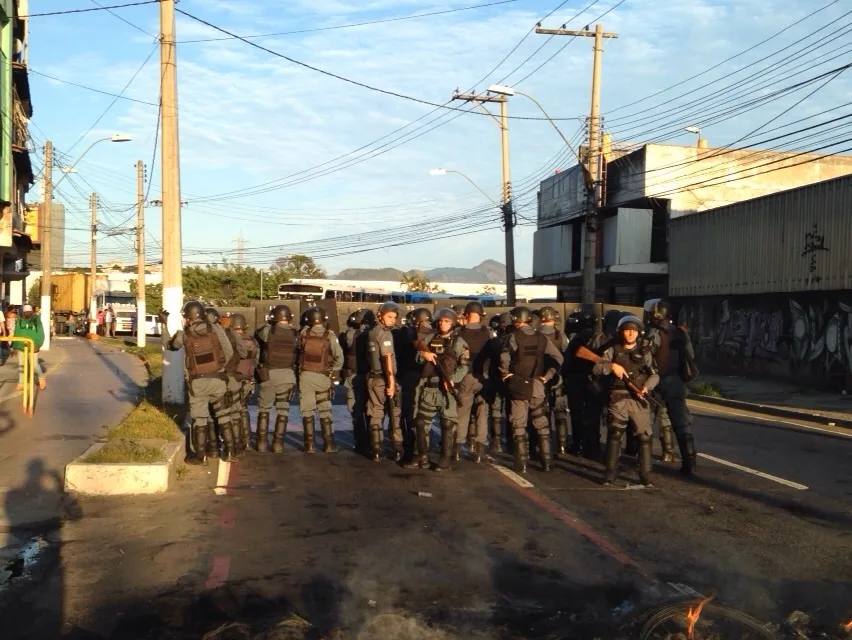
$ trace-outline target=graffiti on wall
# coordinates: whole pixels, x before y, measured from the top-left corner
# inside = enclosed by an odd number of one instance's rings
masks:
[[[774,294],[740,299],[709,298],[680,305],[678,321],[689,328],[700,358],[730,369],[772,371],[782,375],[826,379],[852,374],[852,300],[826,294],[804,298]]]

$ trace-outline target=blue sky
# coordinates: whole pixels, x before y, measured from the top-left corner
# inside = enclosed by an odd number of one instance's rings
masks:
[[[298,66],[234,39],[180,44],[178,50],[184,253],[185,264],[234,260],[237,235],[245,237],[247,262],[261,267],[290,250],[316,255],[330,273],[349,266],[420,268],[473,265],[488,258],[504,260],[503,241],[493,206],[459,175],[428,176],[431,167],[462,170],[494,198],[500,198],[500,135],[488,117],[448,112],[429,129],[414,129],[442,114],[437,113],[345,160],[316,167],[367,145],[433,111],[432,107],[348,84]],[[105,207],[100,217],[103,227],[133,226],[137,160],[144,160],[153,179],[149,199],[159,198],[159,150],[152,166],[157,118],[158,99],[159,55],[155,48],[159,9],[155,4],[115,10],[134,27],[103,11],[31,19],[29,62],[34,71],[115,94],[137,74],[123,95],[141,102],[119,100],[103,114],[114,98],[31,74],[34,114],[31,130],[36,145],[52,139],[61,162],[68,164],[94,140],[119,132],[131,134],[134,142],[95,147],[61,186],[58,198],[67,203],[67,262],[88,264],[88,193],[97,190]],[[626,0],[602,19],[605,29],[621,36],[605,43],[602,110],[617,138],[644,133],[628,116],[650,106],[682,103],[703,84],[730,77],[739,70],[839,19],[850,8],[841,0],[769,42],[689,82],[681,82],[764,39],[830,1],[764,0]],[[468,90],[501,60],[559,1],[519,0],[482,8],[394,22],[257,39],[257,43],[288,56],[361,82],[436,103],[445,103],[455,89]],[[240,35],[306,30],[486,4],[485,0],[182,0],[180,9]],[[477,88],[496,82],[514,85],[537,98],[571,139],[589,108],[591,40],[532,35]],[[526,276],[531,270],[537,180],[573,164],[560,139],[545,120],[512,120],[510,129],[512,175],[522,224],[516,230],[517,271]],[[800,93],[703,130],[713,146],[732,142],[805,96]],[[852,86],[844,74],[782,117],[773,126],[847,102]],[[427,241],[358,253],[373,230],[411,225],[395,236],[399,242]],[[789,81],[795,82],[851,61],[844,31],[822,51],[837,50],[838,56]],[[179,14],[177,24],[178,41],[221,38],[223,34]],[[101,238],[101,257],[135,261],[128,238]],[[94,0],[30,0],[32,13],[94,7]],[[148,260],[159,259],[160,214],[155,207],[147,208]],[[559,27],[592,2],[572,0],[546,20],[543,27]],[[407,132],[412,140],[352,166],[337,168]],[[581,29],[618,2],[601,0],[568,26]],[[542,117],[531,102],[517,95],[508,105],[511,116]],[[677,129],[697,122],[683,120],[666,137],[672,143],[693,144],[695,136]],[[265,184],[268,192],[234,198],[221,195]],[[674,89],[635,105],[617,109],[674,85]],[[322,243],[323,238],[349,236],[352,242]],[[432,218],[455,216],[457,223],[431,223]],[[453,230],[473,233],[447,238]],[[850,23],[846,16],[831,29]],[[41,149],[33,160],[41,168]]]

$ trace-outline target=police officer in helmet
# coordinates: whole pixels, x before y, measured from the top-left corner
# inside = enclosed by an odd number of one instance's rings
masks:
[[[659,382],[659,377],[654,369],[653,355],[638,341],[644,325],[638,317],[629,315],[622,318],[617,325],[618,342],[607,349],[593,369],[595,375],[610,375],[614,377],[608,408],[608,433],[604,484],[608,485],[615,481],[618,473],[618,464],[621,452],[621,441],[629,423],[633,427],[639,442],[639,477],[643,484],[650,485],[652,468],[651,447],[652,441],[649,404],[645,398]]]
[[[320,307],[312,307],[305,312],[309,329],[301,334],[299,354],[299,379],[300,409],[303,421],[304,439],[304,453],[314,453],[315,427],[315,410],[319,415],[320,423],[324,445],[323,449],[324,453],[336,453],[338,449],[334,440],[332,408],[332,398],[334,391],[334,384],[344,364],[344,355],[336,335],[325,327],[327,316]]]
[[[543,335],[530,326],[533,315],[528,307],[516,307],[511,310],[511,317],[515,329],[504,342],[500,359],[500,371],[510,403],[509,419],[513,429],[516,470],[525,473],[529,454],[527,430],[528,415],[532,417],[532,424],[538,435],[540,454],[543,470],[549,471],[552,463],[552,451],[548,418],[545,412],[545,385],[556,375],[564,360],[561,352]],[[548,366],[545,356],[550,357],[552,365]]]
[[[565,391],[564,381],[561,375],[557,375],[548,386],[548,390],[550,397],[549,406],[553,412],[554,424],[557,440],[557,455],[564,455],[566,451],[569,426],[568,403]],[[541,320],[541,333],[550,340],[561,353],[565,353],[569,343],[567,338],[561,327],[556,326],[560,316],[556,309],[550,306],[545,306],[540,309],[538,314]]]
[[[245,354],[235,359],[236,363],[233,369],[233,375],[239,385],[233,395],[232,414],[232,423],[240,425],[240,434],[238,448],[243,451],[249,448],[251,431],[248,404],[253,388],[256,369],[260,353],[259,345],[253,336],[249,332],[246,318],[242,314],[236,313],[230,316],[229,327],[226,332],[233,345],[236,341],[235,350],[241,343]]]
[[[367,372],[366,351],[364,339],[370,327],[366,322],[368,309],[358,309],[347,318],[347,329],[339,335],[339,342],[344,354],[344,365],[340,375],[346,392],[346,402],[352,418],[355,450],[360,453],[366,452],[369,448],[369,438],[366,415],[366,380],[365,376]]]
[[[274,426],[272,450],[275,454],[283,452],[283,440],[288,422],[290,403],[296,387],[296,377],[295,368],[297,363],[298,333],[291,323],[294,316],[288,306],[281,304],[270,310],[269,323],[256,332],[256,337],[260,347],[260,358],[257,370],[257,376],[260,383],[258,398],[259,407],[256,434],[256,452],[268,452],[269,415],[274,403],[276,407],[276,420]]]
[[[574,455],[582,455],[592,459],[597,458],[600,453],[600,437],[602,413],[606,403],[607,387],[592,378],[593,363],[576,355],[581,347],[598,355],[602,355],[605,338],[598,328],[598,320],[594,308],[585,306],[571,313],[566,321],[565,332],[575,334],[569,341],[563,372],[565,376],[565,387],[571,421],[571,444],[569,452]]]
[[[495,348],[494,335],[490,328],[482,324],[485,314],[482,304],[477,301],[471,301],[464,308],[465,323],[457,329],[457,335],[463,339],[469,350],[470,369],[459,385],[459,393],[458,418],[454,459],[459,461],[462,444],[466,441],[475,461],[479,464],[486,452],[488,437],[489,413],[489,401],[493,394],[494,381],[491,377],[491,363],[499,358],[499,351]]]
[[[382,458],[383,436],[383,422],[386,412],[389,417],[389,426],[390,436],[394,446],[394,460],[401,461],[404,453],[403,438],[400,421],[401,412],[400,401],[400,387],[397,380],[398,371],[392,330],[397,322],[400,310],[399,305],[388,300],[379,307],[377,315],[378,323],[369,331],[367,344],[369,368],[367,383],[367,411],[369,419],[370,445],[373,461],[380,462]]]
[[[425,307],[419,307],[409,312],[406,317],[406,324],[401,327],[394,327],[392,331],[400,385],[401,417],[401,427],[403,434],[404,453],[403,458],[408,463],[416,456],[415,395],[420,376],[420,366],[417,362],[415,343],[433,333],[432,324],[433,320],[431,311]]]
[[[170,351],[185,350],[185,374],[189,382],[189,406],[193,429],[192,441],[195,451],[195,456],[187,456],[186,462],[190,464],[207,464],[208,423],[212,420],[208,409],[212,406],[225,446],[224,461],[236,460],[234,434],[231,422],[230,407],[227,402],[227,376],[224,368],[234,354],[231,344],[221,327],[207,322],[203,305],[195,300],[185,303],[182,314],[186,328],[169,337],[167,322],[169,313],[162,309],[158,315],[163,331],[163,342]]]
[[[236,450],[240,457],[248,444],[244,446],[241,413],[240,409],[241,405],[242,380],[238,378],[237,372],[241,361],[249,358],[248,345],[236,332],[231,326],[231,316],[221,320],[217,311],[211,308],[207,312],[208,322],[213,317],[217,318],[217,323],[210,324],[228,325],[223,330],[229,341],[234,353],[225,368],[228,379],[228,397],[231,413]],[[242,325],[245,325],[245,320],[242,316]],[[253,363],[251,369],[252,373],[254,369]]]

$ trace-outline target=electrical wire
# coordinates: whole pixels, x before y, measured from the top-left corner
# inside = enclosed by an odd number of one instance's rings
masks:
[[[109,92],[84,85],[71,81],[58,78],[31,68],[29,68],[27,72],[47,78],[51,80],[100,94],[109,96],[128,101],[151,106],[158,106],[157,103],[151,102],[130,97]]]
[[[27,18],[53,16],[86,13],[97,11],[106,11],[114,9],[138,6],[152,4],[159,4],[161,0],[144,0],[135,2],[117,5],[105,6],[100,6],[92,8],[85,8],[59,11],[31,14],[18,17],[23,19]]]
[[[105,7],[95,0],[89,0],[94,4],[104,10],[105,10],[119,20],[130,26],[140,32],[149,36],[153,38],[159,38],[156,34],[151,33],[148,31],[131,22],[112,10],[111,8]]]

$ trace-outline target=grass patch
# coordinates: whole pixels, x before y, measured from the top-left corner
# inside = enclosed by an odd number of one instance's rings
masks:
[[[178,481],[183,481],[189,474],[189,467],[184,464],[178,464],[175,469],[176,477]]]
[[[724,397],[721,389],[719,385],[715,383],[709,383],[700,381],[691,383],[688,386],[689,390],[697,394],[707,396],[719,398]]]
[[[115,428],[109,431],[108,436],[109,441],[124,440],[158,439],[176,442],[183,439],[183,435],[176,424],[167,414],[151,404],[147,401],[142,401],[127,417],[124,421]]]
[[[131,342],[118,338],[100,338],[100,342],[107,345],[117,347],[140,358],[146,366],[150,379],[154,379],[161,378],[163,365],[162,346],[159,344],[152,344],[140,348]]]
[[[115,440],[109,442],[100,449],[86,457],[84,462],[93,463],[152,463],[164,461],[165,457],[160,448],[129,440]]]

